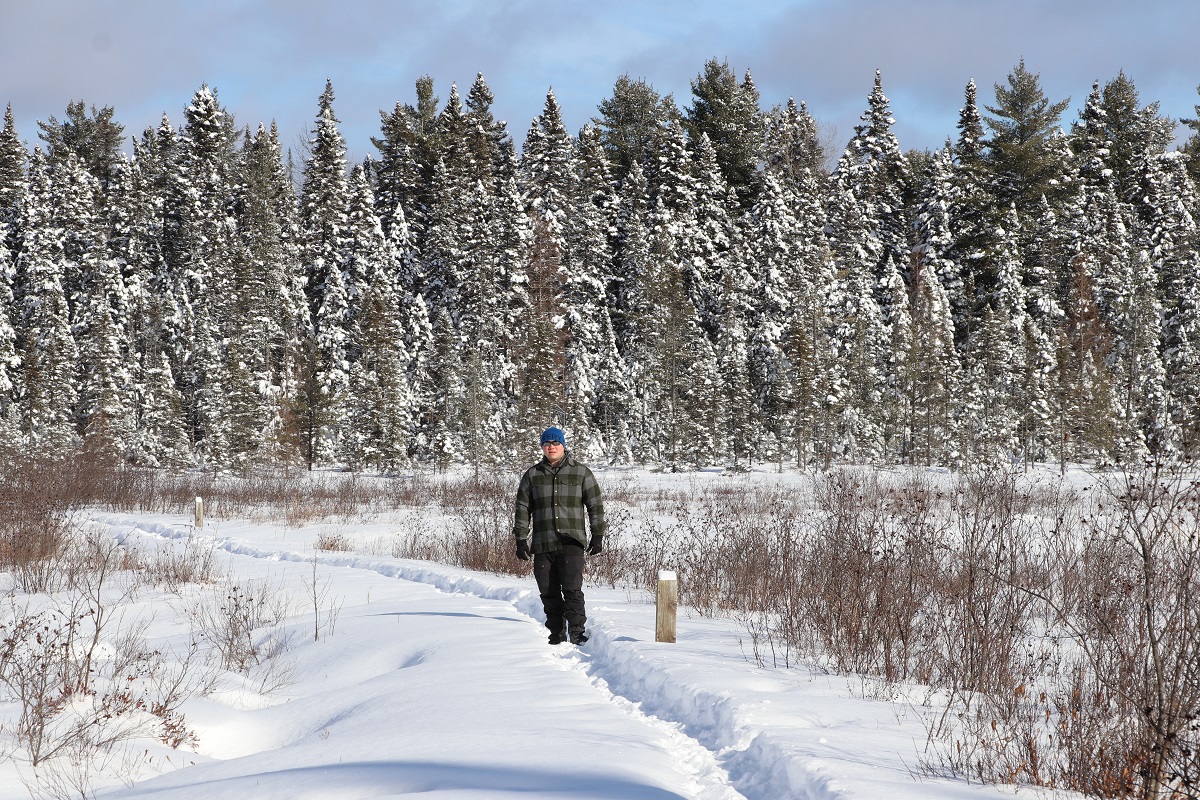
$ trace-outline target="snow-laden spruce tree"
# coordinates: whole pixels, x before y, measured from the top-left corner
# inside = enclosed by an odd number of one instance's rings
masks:
[[[301,238],[301,259],[307,280],[306,289],[314,334],[306,376],[303,402],[309,464],[319,463],[335,457],[347,417],[346,407],[350,366],[347,354],[350,299],[343,270],[348,202],[346,148],[333,108],[334,92],[328,81],[319,100],[315,128],[309,143],[309,158],[305,161],[300,206]]]
[[[766,118],[763,149],[763,160],[765,168],[773,174],[778,182],[795,194],[799,194],[803,183],[813,176],[823,174],[826,155],[820,139],[819,127],[803,101],[798,106],[794,98],[790,98],[785,106],[773,108]]]
[[[106,220],[100,216],[99,182],[87,171],[72,151],[51,168],[55,226],[61,233],[63,248],[63,287],[70,311],[71,331],[80,355],[75,377],[78,393],[74,419],[88,449],[111,460],[118,459],[130,445],[133,437],[133,410],[130,373],[126,363],[128,348],[126,332],[128,303],[123,277],[116,261],[108,256]]]
[[[1185,164],[1177,153],[1147,155],[1142,184],[1145,190],[1143,216],[1147,218],[1145,233],[1153,273],[1158,276],[1158,293],[1162,306],[1162,358],[1167,380],[1171,447],[1190,459],[1200,450],[1200,225],[1193,214],[1200,209],[1200,196],[1187,173]]]
[[[651,295],[653,266],[648,225],[649,207],[648,187],[640,163],[635,162],[618,191],[615,227],[614,274],[610,294],[610,308],[616,345],[622,357],[631,392],[627,409],[632,454],[635,459],[644,460],[649,442],[646,426],[647,422],[633,393],[637,387],[638,376],[644,371],[648,358],[647,338],[653,311]]]
[[[397,102],[392,112],[381,111],[381,135],[371,139],[380,156],[371,162],[378,213],[387,233],[391,236],[393,221],[402,217],[410,235],[415,237],[422,230],[425,216],[424,179],[416,151],[417,134],[414,129],[413,116],[404,104]]]
[[[509,177],[513,165],[510,154],[511,140],[505,121],[496,119],[492,111],[494,96],[481,72],[476,75],[465,101],[464,134],[473,176],[492,193],[499,191],[502,183]]]
[[[568,392],[562,324],[562,285],[577,267],[571,260],[574,253],[567,240],[578,182],[573,140],[563,125],[561,110],[552,89],[547,92],[543,112],[531,122],[521,157],[519,179],[525,211],[530,221],[530,245],[528,267],[531,307],[525,327],[526,339],[521,348],[523,356],[518,392],[523,410],[518,416],[520,430],[526,441],[534,440],[539,430],[554,422],[565,424],[578,416],[573,407],[581,398]],[[580,431],[580,441],[587,441],[587,432]],[[577,432],[567,431],[573,438]]]
[[[1025,290],[1021,280],[1018,221],[1015,208],[1010,208],[1005,227],[999,232],[1000,250],[996,257],[997,281],[992,291],[983,299],[984,307],[979,326],[968,345],[965,369],[968,386],[963,435],[975,457],[987,461],[1007,462],[1021,455],[1021,426],[1029,407],[1023,379],[1028,361],[1027,333],[1029,328]]]
[[[912,347],[905,379],[911,437],[910,461],[927,465],[959,463],[962,455],[955,450],[959,440],[956,429],[961,377],[950,294],[943,283],[943,275],[956,280],[960,273],[957,265],[951,261],[954,243],[950,211],[953,201],[953,165],[951,148],[947,146],[935,154],[924,183],[922,200],[916,211],[912,288]]]
[[[735,216],[738,207],[736,197],[732,195],[720,170],[716,153],[705,133],[693,148],[694,194],[682,233],[684,238],[681,246],[684,259],[686,285],[706,335],[712,342],[716,340],[722,314],[721,297],[727,271],[738,269],[732,259],[736,236]]]
[[[165,261],[163,232],[166,191],[177,146],[175,132],[164,116],[159,128],[148,127],[133,145],[133,158],[121,164],[110,190],[108,254],[118,264],[125,287],[124,313],[127,351],[123,356],[132,381],[131,403],[136,424],[133,443],[124,453],[132,463],[154,466],[177,466],[191,463],[191,447],[183,416],[183,405],[170,360],[180,333],[182,288],[175,281]]]
[[[364,167],[356,166],[349,179],[345,259],[341,269],[348,279],[349,294],[347,355],[350,365],[347,403],[349,412],[341,447],[341,459],[352,466],[391,471],[407,463],[408,441],[413,425],[414,410],[406,375],[409,358],[405,345],[395,278],[397,263],[391,240],[384,232]]]
[[[283,160],[276,126],[268,129],[260,125],[252,137],[247,136],[241,151],[235,205],[238,239],[235,285],[238,312],[231,321],[232,343],[239,348],[238,369],[244,377],[238,382],[234,444],[236,460],[247,462],[271,456],[284,459],[298,457],[293,421],[287,418],[296,401],[305,342],[312,332],[299,255],[299,235],[295,199]]]
[[[784,196],[784,189],[768,174],[758,198],[747,217],[743,258],[751,283],[748,329],[749,372],[753,420],[762,432],[759,441],[759,458],[781,461],[786,447],[784,443],[786,372],[784,345],[785,328],[793,312],[793,300],[787,275],[795,266],[794,239],[795,222]]]
[[[13,282],[15,278],[15,267],[7,244],[8,223],[0,221],[0,432],[6,436],[7,440],[15,442],[18,429],[16,415],[16,393],[20,362],[16,352],[16,333],[13,323],[15,308],[13,293]]]
[[[17,133],[11,103],[6,108],[3,127],[0,131],[0,222],[13,223],[17,209],[26,187],[26,167],[29,156]]]
[[[48,161],[38,145],[30,158],[28,187],[18,214],[22,247],[17,259],[14,292],[17,353],[21,359],[18,395],[21,435],[28,446],[45,453],[64,453],[78,442],[75,419],[78,390],[75,373],[78,351],[71,331],[69,310],[63,284],[64,263],[63,234],[54,221],[52,183]]]
[[[578,173],[572,212],[568,220],[565,239],[570,267],[562,276],[562,321],[566,350],[566,389],[573,399],[569,406],[572,417],[565,422],[574,433],[574,450],[588,460],[606,458],[610,448],[605,430],[614,420],[600,420],[600,393],[606,390],[602,382],[606,361],[619,360],[612,337],[607,294],[612,260],[609,238],[614,202],[614,188],[599,134],[592,126],[585,126],[578,138],[575,157]]]
[[[496,191],[493,195],[486,234],[490,282],[495,294],[493,305],[495,311],[490,323],[495,326],[489,337],[496,346],[495,393],[492,399],[494,412],[502,416],[497,422],[502,433],[497,442],[505,459],[519,462],[528,450],[529,440],[524,438],[525,430],[519,423],[519,391],[524,354],[522,321],[528,318],[532,308],[529,261],[532,236],[529,217],[524,213],[521,194],[516,177],[514,148],[510,139],[502,148],[503,160]]]
[[[164,289],[172,294],[177,315],[170,318],[171,330],[167,335],[173,372],[183,400],[184,419],[197,460],[222,468],[231,464],[228,398],[229,384],[225,326],[233,311],[234,285],[232,265],[236,260],[235,224],[231,215],[234,180],[233,123],[212,89],[204,85],[195,92],[188,106],[165,174],[163,239]]]
[[[854,219],[849,221],[857,237],[848,251],[869,270],[874,301],[886,332],[877,352],[876,370],[880,381],[877,407],[872,412],[881,441],[879,445],[893,458],[903,446],[904,435],[899,431],[902,401],[899,395],[900,378],[907,356],[909,329],[907,294],[910,225],[905,200],[911,180],[907,164],[894,133],[889,101],[883,92],[881,75],[877,70],[866,113],[838,162],[833,180],[840,194],[852,201]]]

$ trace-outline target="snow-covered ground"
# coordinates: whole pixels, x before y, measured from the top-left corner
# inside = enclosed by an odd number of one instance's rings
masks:
[[[532,577],[503,576],[390,557],[380,545],[397,531],[387,520],[338,524],[337,533],[361,545],[352,552],[314,551],[314,542],[329,526],[288,527],[268,521],[212,520],[199,531],[184,517],[92,512],[88,524],[129,546],[144,550],[189,538],[215,547],[221,569],[240,581],[274,586],[293,601],[283,629],[287,650],[274,660],[278,687],[257,671],[239,682],[228,672],[212,693],[189,700],[181,709],[197,738],[195,747],[172,750],[146,739],[137,743],[136,766],[110,772],[98,797],[191,800],[226,798],[376,798],[417,794],[431,798],[668,798],[780,800],[787,798],[886,798],[890,800],[1013,797],[1013,789],[919,776],[925,731],[916,708],[872,698],[861,681],[807,671],[757,666],[737,622],[680,612],[677,644],[654,642],[654,598],[642,593],[586,586],[591,640],[581,647],[548,645]],[[144,589],[128,612],[151,621],[145,633],[153,647],[180,649],[188,639],[183,603],[163,589]],[[29,797],[17,771],[30,772],[17,757],[0,762],[0,800]],[[14,719],[15,704],[0,704],[0,721]]]

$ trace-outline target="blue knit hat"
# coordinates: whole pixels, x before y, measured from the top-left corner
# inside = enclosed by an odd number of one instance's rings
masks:
[[[550,442],[559,442],[565,446],[565,435],[564,431],[556,427],[551,427],[542,432],[539,443],[543,446]]]

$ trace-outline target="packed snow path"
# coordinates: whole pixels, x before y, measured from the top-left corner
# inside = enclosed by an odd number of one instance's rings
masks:
[[[893,716],[869,701],[872,717],[847,720],[845,682],[800,671],[760,669],[743,657],[736,627],[727,621],[682,618],[678,645],[653,642],[654,605],[623,592],[587,587],[590,641],[582,647],[548,645],[533,579],[475,573],[439,564],[312,550],[315,533],[225,521],[199,531],[170,518],[97,514],[93,519],[124,544],[147,547],[156,541],[199,539],[228,554],[232,571],[240,577],[291,575],[295,587],[316,569],[344,602],[334,633],[314,644],[311,621],[296,620],[297,638],[308,642],[287,655],[297,671],[276,698],[225,695],[194,702],[184,711],[200,737],[198,764],[100,795],[112,798],[347,798],[400,796],[415,793],[438,798],[694,798],[698,800],[828,800],[845,797],[937,798],[1002,796],[1001,792],[949,782],[917,783],[898,753],[876,754],[905,740],[878,723]]]

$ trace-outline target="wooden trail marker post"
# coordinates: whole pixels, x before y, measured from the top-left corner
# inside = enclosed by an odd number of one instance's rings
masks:
[[[195,528],[199,529],[204,527],[203,506],[203,502],[201,497],[195,497]]]
[[[658,581],[656,611],[656,642],[676,643],[676,622],[678,599],[678,584],[676,572],[667,570],[660,570],[658,574]]]

